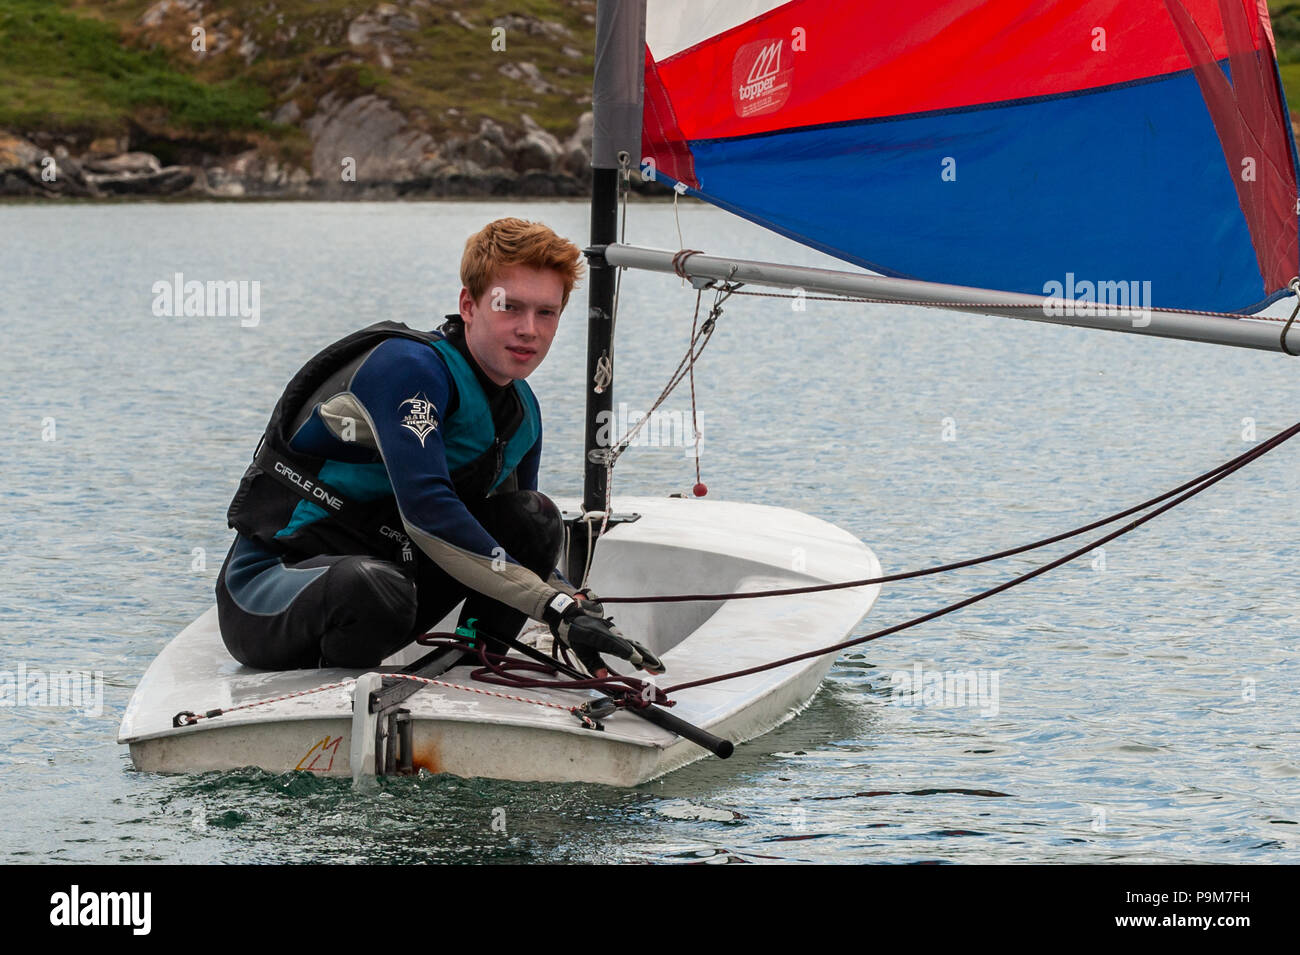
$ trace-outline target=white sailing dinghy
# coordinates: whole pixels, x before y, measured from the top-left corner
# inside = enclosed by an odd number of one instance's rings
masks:
[[[214,607],[172,641],[147,671],[128,708],[120,733],[138,769],[185,772],[255,766],[274,771],[302,770],[338,775],[375,770],[375,719],[361,707],[354,722],[353,695],[363,700],[373,680],[354,693],[344,686],[229,713],[185,727],[172,727],[177,712],[224,709],[364,677],[360,672],[338,670],[254,671],[231,660],[220,639]],[[518,780],[582,781],[634,786],[708,754],[704,748],[626,713],[605,718],[603,732],[587,728],[567,710],[490,694],[502,692],[567,708],[592,696],[571,691],[511,691],[469,680],[469,667],[457,666],[438,677],[444,685],[424,685],[402,702],[412,724],[411,764],[415,769]],[[618,502],[641,518],[614,526],[602,540],[590,580],[596,593],[684,593],[704,580],[721,591],[779,588],[878,576],[879,566],[869,550],[845,531],[799,512],[750,504],[636,497]],[[670,679],[681,682],[758,664],[841,640],[860,620],[879,587],[827,592],[821,601],[802,595],[727,602],[630,604],[616,612],[620,630],[635,635],[663,659]],[[733,742],[755,737],[789,718],[813,696],[833,658],[824,656],[742,679],[681,692],[673,714]],[[390,661],[392,673],[427,648],[415,647]],[[806,568],[791,571],[791,546],[804,547]],[[455,613],[435,629],[449,631],[455,626]]]
[[[630,0],[598,4],[584,498],[571,502],[569,570],[601,594],[680,595],[700,590],[729,595],[877,578],[880,566],[866,545],[824,521],[784,508],[683,499],[609,498],[615,450],[598,441],[600,415],[612,410],[614,277],[619,267],[674,272],[726,296],[749,286],[952,309],[1291,353],[1287,325],[1247,317],[1300,286],[1296,156],[1265,4],[1254,0],[869,0],[847,7],[820,0]],[[673,693],[673,709],[593,706],[594,691],[501,688],[473,681],[447,652],[412,646],[374,673],[328,670],[259,673],[236,664],[222,646],[214,608],[174,639],[145,673],[119,731],[138,769],[173,773],[255,766],[355,777],[418,769],[472,776],[635,785],[769,730],[806,706],[833,660],[833,652]],[[662,657],[673,683],[685,683],[830,646],[844,639],[873,606],[879,583],[767,597],[622,604],[615,610],[620,627]],[[617,244],[618,187],[638,165],[640,173],[878,274],[811,269]]]

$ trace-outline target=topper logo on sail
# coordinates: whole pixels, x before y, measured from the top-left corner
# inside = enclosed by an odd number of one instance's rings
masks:
[[[749,117],[773,112],[785,104],[790,95],[793,70],[781,39],[756,41],[739,48],[733,61],[733,102],[738,116]]]
[[[762,94],[771,90],[780,71],[781,41],[775,41],[770,45],[763,48],[755,59],[746,84],[739,89],[740,99],[753,99]]]

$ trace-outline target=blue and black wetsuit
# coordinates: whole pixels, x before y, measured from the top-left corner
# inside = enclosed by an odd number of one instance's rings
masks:
[[[269,491],[246,476],[231,510],[231,525],[240,530],[219,576],[216,590],[221,633],[231,654],[244,664],[272,670],[330,665],[368,668],[409,643],[465,598],[461,621],[477,616],[484,631],[513,637],[527,617],[538,618],[555,591],[574,592],[556,568],[564,532],[557,507],[536,489],[542,441],[539,405],[524,381],[498,387],[479,369],[454,322],[424,341],[392,336],[330,370],[298,408],[283,408],[288,450],[323,462],[312,478],[349,499],[383,535],[404,544],[406,562],[355,534],[301,491],[268,506]]]

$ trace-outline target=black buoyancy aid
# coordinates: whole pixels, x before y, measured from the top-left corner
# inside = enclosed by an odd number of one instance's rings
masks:
[[[308,400],[338,371],[388,338],[402,337],[434,346],[446,339],[442,333],[413,330],[401,323],[384,321],[359,330],[322,349],[294,375],[278,402],[227,512],[228,526],[274,552],[307,556],[319,554],[371,554],[391,560],[407,573],[414,572],[415,548],[404,530],[395,499],[391,495],[376,501],[357,502],[318,477],[328,460],[291,449],[289,432]],[[520,432],[519,423],[535,424],[537,418],[531,413],[517,416],[510,435],[498,436],[481,454],[452,471],[450,476],[457,495],[469,505],[501,486],[502,447]],[[303,500],[321,509],[326,515],[286,538],[282,533]],[[459,387],[467,387],[464,374],[452,374]]]

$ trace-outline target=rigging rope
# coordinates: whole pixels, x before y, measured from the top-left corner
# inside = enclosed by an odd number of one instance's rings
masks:
[[[1247,452],[1162,495],[1104,519],[1042,541],[979,558],[935,568],[872,579],[781,590],[727,595],[694,595],[642,598],[601,598],[605,602],[650,602],[680,600],[734,599],[832,590],[931,574],[1003,558],[1084,533],[1162,502],[1161,506],[1098,539],[1026,573],[941,608],[866,635],[755,666],[661,688],[654,683],[618,673],[601,678],[557,680],[524,675],[529,673],[552,674],[559,672],[553,666],[487,651],[482,641],[467,644],[454,634],[428,633],[416,639],[422,645],[476,652],[482,665],[470,673],[472,679],[511,687],[600,691],[608,695],[611,709],[675,704],[667,694],[759,673],[800,661],[839,652],[925,623],[966,607],[1042,575],[1141,526],[1205,490],[1300,433],[1300,421]],[[391,673],[387,676],[565,710],[592,728],[599,728],[589,704],[569,706],[402,673]],[[279,696],[199,713],[185,711],[175,714],[172,726],[182,727],[233,712],[354,685],[355,680],[345,680]]]
[[[1155,497],[1109,516],[1061,533],[1030,543],[994,553],[938,566],[865,579],[771,590],[731,593],[661,595],[655,596],[601,596],[602,603],[645,603],[725,600],[794,595],[830,591],[917,578],[964,568],[1013,556],[1075,537],[1147,509],[1234,465],[1247,463],[1287,439],[1282,432],[1223,464]]]
[[[599,512],[584,512],[581,519],[589,523],[599,517],[601,521],[599,531],[594,535],[588,530],[588,552],[578,590],[585,589],[590,571],[594,540],[605,534],[612,509],[612,474],[616,462],[644,427],[652,420],[652,416],[684,379],[690,376],[692,399],[692,422],[695,436],[697,489],[703,487],[700,477],[698,450],[700,437],[696,409],[693,370],[714,332],[717,320],[722,314],[721,304],[732,294],[733,288],[725,283],[715,288],[715,297],[707,317],[701,326],[698,319],[703,291],[698,289],[692,324],[691,338],[685,354],[672,374],[667,384],[645,414],[616,444],[602,453],[605,466],[605,490],[603,510]]]
[[[1291,351],[1287,344],[1287,334],[1300,312],[1300,277],[1296,277],[1292,281],[1289,286],[1298,299],[1296,307],[1293,311],[1282,330],[1280,337],[1280,347],[1283,352],[1292,357],[1300,357],[1300,352]]]
[[[661,595],[644,597],[622,596],[600,598],[607,603],[649,603],[727,600],[814,593],[864,586],[937,574],[1002,559],[1075,537],[1156,506],[1161,506],[1077,550],[1008,581],[937,610],[865,636],[754,667],[676,685],[663,692],[672,692],[745,676],[852,647],[931,621],[1035,578],[1137,528],[1211,486],[1295,436],[1300,429],[1299,422],[1262,444],[1167,492],[1105,518],[1032,543],[976,558],[919,570],[852,581],[742,593]],[[734,282],[737,267],[733,265],[727,280],[693,281],[697,290],[690,342],[686,353],[652,407],[619,443],[605,452],[605,497],[599,533],[593,536],[588,523],[588,549],[580,588],[585,589],[591,568],[594,540],[605,534],[612,508],[612,472],[617,459],[685,376],[690,378],[697,497],[705,492],[700,473],[694,366],[712,335],[723,302],[733,294],[769,297],[939,307],[985,307],[987,303],[939,303],[893,298],[827,296],[742,290],[743,283]],[[672,260],[674,272],[684,279],[688,279],[687,262],[700,251],[680,248]],[[704,288],[715,289],[715,299],[703,326],[699,327],[699,312]],[[1300,313],[1299,303],[1281,331],[1281,349],[1291,355],[1285,336]],[[1043,308],[1042,303],[1008,303],[999,307],[1032,309]],[[1147,310],[1174,313],[1189,310],[1150,306]],[[1207,311],[1200,314],[1241,319],[1240,315]],[[1293,289],[1300,297],[1300,278],[1292,282]],[[1282,319],[1260,315],[1261,320],[1278,321]],[[583,514],[589,523],[598,515]],[[624,230],[626,226],[626,195],[624,199]]]
[[[1299,422],[1233,461],[1203,475],[1194,488],[1124,526],[1074,551],[1015,578],[937,610],[861,637],[787,657],[773,662],[667,687],[664,692],[670,693],[761,672],[792,663],[853,647],[924,623],[968,606],[1039,576],[1133,530],[1217,483],[1226,477],[1300,433]]]
[[[646,702],[672,705],[655,684],[630,676],[614,673],[605,678],[591,677],[586,679],[552,680],[519,675],[523,673],[556,674],[556,668],[543,663],[488,651],[482,639],[469,643],[450,633],[428,633],[416,639],[419,644],[444,649],[458,649],[478,656],[480,667],[470,673],[472,678],[484,682],[521,688],[596,690],[613,695],[630,692]]]

